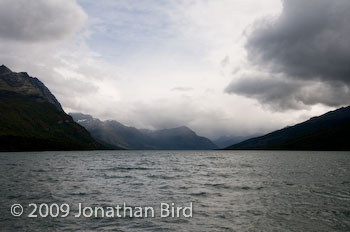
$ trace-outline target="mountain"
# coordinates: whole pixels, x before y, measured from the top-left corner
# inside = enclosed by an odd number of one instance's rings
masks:
[[[74,122],[72,118],[64,112],[60,104],[54,96],[44,84],[36,78],[30,77],[26,72],[17,73],[13,72],[5,66],[3,64],[0,68],[0,151],[31,151],[54,150],[89,150],[103,148],[103,146],[94,140],[86,129]]]
[[[24,95],[31,96],[29,95],[35,96],[39,96],[44,99],[53,104],[54,104],[59,111],[64,112],[60,104],[55,97],[49,90],[41,81],[36,78],[31,77],[25,72],[17,73],[13,72],[5,66],[3,64],[0,68],[0,90],[4,90],[18,93]]]
[[[240,142],[244,141],[253,137],[255,137],[258,135],[252,136],[237,136],[231,135],[233,136],[223,136],[213,141],[220,149],[225,148],[233,144],[236,144]]]
[[[127,149],[154,149],[167,150],[165,149],[174,150],[187,150],[191,149],[196,150],[217,149],[216,145],[208,139],[197,135],[197,134],[187,127],[180,127],[171,129],[157,130],[155,131],[135,128],[126,126],[116,121],[103,121],[93,118],[92,116],[79,113],[71,113],[71,115],[75,121],[86,128],[96,140],[119,147]]]
[[[350,105],[327,113],[317,117],[314,117],[302,123],[279,130],[260,137],[250,139],[231,146],[225,149],[239,150],[237,149],[270,149],[293,150],[350,150],[350,141],[349,137],[350,125]]]

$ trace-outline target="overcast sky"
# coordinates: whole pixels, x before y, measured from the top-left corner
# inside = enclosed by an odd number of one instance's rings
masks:
[[[130,126],[152,129],[170,128],[185,125],[202,135],[213,139],[231,135],[242,136],[263,133],[300,122],[314,116],[350,103],[349,79],[350,73],[350,0],[331,1],[327,0],[219,0],[170,0],[166,1],[156,0],[0,0],[0,62],[16,72],[25,71],[44,82],[61,103],[66,112],[83,112],[101,119],[113,119]]]

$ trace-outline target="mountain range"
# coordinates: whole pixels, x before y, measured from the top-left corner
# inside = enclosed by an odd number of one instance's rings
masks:
[[[176,128],[158,130],[152,131],[154,130],[139,129],[126,126],[116,121],[112,120],[102,121],[89,115],[78,113],[71,113],[71,115],[75,121],[87,129],[96,140],[103,143],[112,145],[112,146],[125,149],[141,149],[172,150],[210,150],[218,148],[213,142],[206,138],[198,136],[194,131],[184,126]]]
[[[64,112],[60,104],[54,96],[44,84],[36,78],[30,77],[26,72],[17,73],[13,72],[5,66],[3,64],[0,68],[0,151],[30,151],[53,150],[83,150],[102,149],[104,147],[93,139],[85,128],[74,122],[72,118]]]
[[[39,79],[29,76],[26,72],[15,73],[2,64],[0,68],[0,151],[33,151],[56,150],[82,150],[105,149],[142,149],[209,150],[221,148],[231,143],[235,144],[224,148],[230,150],[254,149],[279,150],[350,150],[350,140],[348,134],[350,130],[350,106],[341,108],[310,119],[302,123],[269,133],[263,136],[247,139],[239,136],[223,137],[217,140],[218,146],[207,138],[199,136],[189,128],[184,126],[175,128],[156,130],[139,129],[127,126],[113,120],[102,121],[86,114],[76,113],[69,115],[65,113],[60,103],[45,85]]]
[[[252,149],[283,150],[350,150],[350,139],[349,135],[350,127],[350,105],[327,113],[317,117],[314,117],[302,123],[293,126],[287,127],[259,137],[252,138],[234,145],[228,147],[225,149],[232,150]]]

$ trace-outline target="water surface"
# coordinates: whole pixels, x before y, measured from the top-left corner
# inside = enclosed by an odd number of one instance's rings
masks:
[[[0,231],[6,231],[328,231],[350,231],[350,152],[239,151],[93,151],[91,152],[44,152],[22,153],[0,153]],[[151,206],[159,209],[159,203],[174,203],[179,206],[186,206],[193,202],[193,218],[161,218],[157,216],[153,218],[75,218],[72,214],[66,218],[28,218],[28,203],[45,203],[70,204],[74,213],[78,212],[75,204],[82,203],[87,206],[113,206],[125,202],[131,206]],[[11,204],[19,203],[23,205],[25,211],[21,217],[13,217],[10,212]]]

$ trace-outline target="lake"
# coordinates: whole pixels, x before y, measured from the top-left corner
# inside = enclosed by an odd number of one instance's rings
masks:
[[[350,231],[350,152],[266,151],[90,151],[86,152],[41,152],[19,153],[0,153],[0,231],[6,231],[279,231]],[[154,210],[154,216],[145,216],[143,209],[147,207]],[[21,204],[24,213],[16,217],[11,214],[11,209],[20,214],[22,210],[13,204]],[[80,210],[79,203],[85,210],[85,216],[76,217]],[[181,207],[177,218],[177,207]],[[171,217],[173,208],[175,217]],[[127,207],[129,214],[124,214]],[[120,215],[116,210],[119,206]]]

